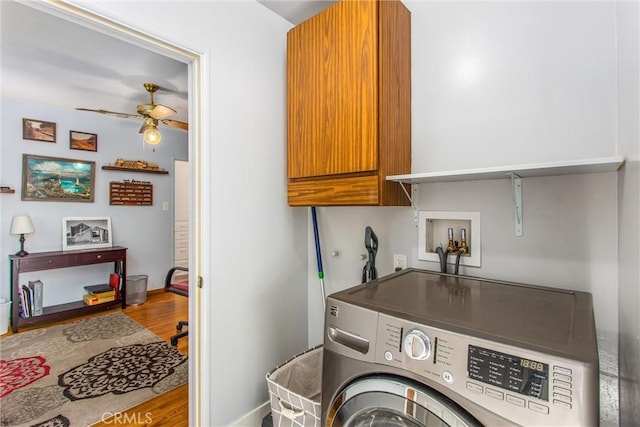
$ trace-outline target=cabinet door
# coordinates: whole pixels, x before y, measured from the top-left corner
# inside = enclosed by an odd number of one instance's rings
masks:
[[[298,178],[375,171],[378,167],[378,4],[374,1],[342,1],[292,29],[288,34],[288,178]]]

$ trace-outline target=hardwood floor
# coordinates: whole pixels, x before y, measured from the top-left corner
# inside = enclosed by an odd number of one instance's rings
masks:
[[[175,427],[188,426],[188,383],[156,398],[141,404],[121,414],[117,414],[113,417],[92,425],[93,426],[168,426]],[[178,321],[188,319],[188,298],[165,292],[161,290],[154,290],[149,293],[146,302],[138,306],[128,306],[125,310],[119,309],[112,309],[90,315],[93,316],[102,315],[109,312],[121,311],[166,341],[170,342],[170,336],[176,332],[175,327]],[[177,349],[183,353],[188,355],[188,336],[179,339]],[[78,320],[78,317],[66,320],[35,326],[21,328],[22,331]]]

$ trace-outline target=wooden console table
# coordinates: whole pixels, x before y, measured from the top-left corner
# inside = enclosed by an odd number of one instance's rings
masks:
[[[118,304],[124,309],[126,305],[126,254],[127,248],[117,246],[115,247],[86,250],[66,251],[58,251],[35,253],[22,257],[10,255],[10,275],[12,300],[11,315],[12,332],[17,333],[20,325],[30,325],[53,321],[81,315],[106,309]],[[85,305],[82,299],[68,303],[44,307],[42,315],[27,317],[20,317],[19,277],[21,273],[105,263],[114,262],[114,272],[119,273],[122,277],[121,289],[118,293],[118,299],[95,305]]]

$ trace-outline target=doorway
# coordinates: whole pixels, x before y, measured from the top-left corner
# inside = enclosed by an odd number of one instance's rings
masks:
[[[200,55],[170,44],[131,27],[87,11],[73,5],[60,2],[34,2],[27,5],[31,7],[66,21],[77,23],[85,27],[178,61],[188,64],[189,135],[188,140],[189,159],[186,169],[182,171],[183,177],[187,181],[186,190],[181,192],[187,197],[187,217],[189,224],[189,236],[194,236],[188,240],[188,264],[190,268],[190,283],[196,284],[200,269],[198,233],[199,226],[198,217],[200,195],[199,160],[201,143],[201,117],[202,94],[201,79],[202,69]],[[199,326],[202,321],[200,313],[201,297],[197,289],[194,285],[189,300],[189,322],[192,326],[189,338],[189,354],[196,357],[189,357],[189,417],[192,424],[198,425],[201,417],[203,395],[202,388],[207,376],[200,374],[200,357],[203,351]]]

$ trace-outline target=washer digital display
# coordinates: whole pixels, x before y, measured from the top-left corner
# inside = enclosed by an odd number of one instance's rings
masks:
[[[548,388],[549,368],[548,364],[507,354],[469,344],[468,350],[467,369],[469,377],[476,380],[527,396],[548,401]]]

